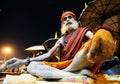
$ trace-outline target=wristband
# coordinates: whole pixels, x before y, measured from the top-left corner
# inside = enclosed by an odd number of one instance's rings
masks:
[[[29,57],[25,58],[27,59],[26,65],[27,67],[30,63],[31,62]]]

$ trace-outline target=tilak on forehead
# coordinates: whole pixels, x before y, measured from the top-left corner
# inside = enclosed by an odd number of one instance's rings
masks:
[[[75,19],[76,19],[76,15],[74,13],[70,11],[66,11],[65,13],[64,11],[61,17],[61,22],[65,21],[64,20],[65,16],[69,15]]]

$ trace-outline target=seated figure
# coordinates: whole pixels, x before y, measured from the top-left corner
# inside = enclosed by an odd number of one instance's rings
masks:
[[[100,54],[96,50],[101,51],[100,44],[102,44],[100,37],[101,36],[97,33],[98,40],[97,39],[94,39],[93,36],[92,29],[88,27],[81,27],[81,25],[77,22],[76,17],[76,16],[73,12],[69,11],[67,11],[63,13],[61,17],[61,37],[57,40],[55,44],[48,52],[34,58],[22,59],[17,58],[13,58],[8,60],[3,64],[1,65],[0,70],[0,71],[4,71],[9,68],[18,67],[22,65],[27,64],[27,72],[31,74],[39,77],[48,78],[62,78],[68,76],[72,76],[77,75],[82,73],[87,73],[92,74],[92,70],[95,73],[98,68],[98,67],[101,62],[102,61],[108,58],[112,57],[112,56],[115,51],[115,49],[116,45],[112,36],[108,31],[100,30],[105,32],[101,33],[101,34],[105,33],[110,36],[110,41],[108,38],[106,42],[112,45],[111,48],[110,46],[108,46],[104,49],[108,50],[107,49],[110,47],[110,51],[110,56],[103,53],[103,58],[99,56]],[[59,62],[48,62],[50,59],[57,55],[60,50],[61,52],[61,45],[62,47],[62,51]],[[97,47],[94,46],[93,48],[92,44],[93,40],[95,41],[95,46],[96,44],[97,46]],[[73,72],[77,71],[80,73],[75,73]],[[86,69],[85,72],[83,71],[81,71],[85,69]],[[97,56],[96,57],[97,52],[99,55]],[[97,42],[99,42],[98,46],[97,44]],[[105,39],[103,40],[106,40],[106,36]],[[95,36],[94,36],[95,38],[97,37]],[[111,50],[112,47],[112,52]],[[89,39],[91,40],[88,40]]]

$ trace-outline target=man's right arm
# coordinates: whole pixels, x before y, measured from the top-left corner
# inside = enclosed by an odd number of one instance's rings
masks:
[[[57,50],[58,52],[60,48],[60,44],[63,44],[63,39],[65,38],[61,37],[62,38],[58,39],[54,46],[46,53],[41,55],[34,58],[31,58],[27,59],[29,58],[25,59],[13,58],[12,58],[8,60],[0,66],[0,71],[5,71],[7,68],[18,67],[22,65],[27,64],[32,61],[40,61],[41,59],[41,61],[46,59],[56,54],[57,52]]]
[[[62,38],[59,38],[53,47],[46,53],[41,55],[34,58],[30,58],[30,61],[38,61],[47,59],[53,56],[57,53],[58,53],[58,52],[60,49],[60,45],[61,43],[64,47],[65,46],[64,39],[64,37],[60,37]]]

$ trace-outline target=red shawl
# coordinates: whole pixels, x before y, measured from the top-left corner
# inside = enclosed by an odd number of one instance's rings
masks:
[[[87,28],[77,28],[77,29],[73,34],[67,43],[66,47],[63,49],[62,57],[62,61],[68,60],[73,58],[78,51],[81,47],[84,42],[84,36],[86,32],[87,31],[92,29],[85,27]]]

